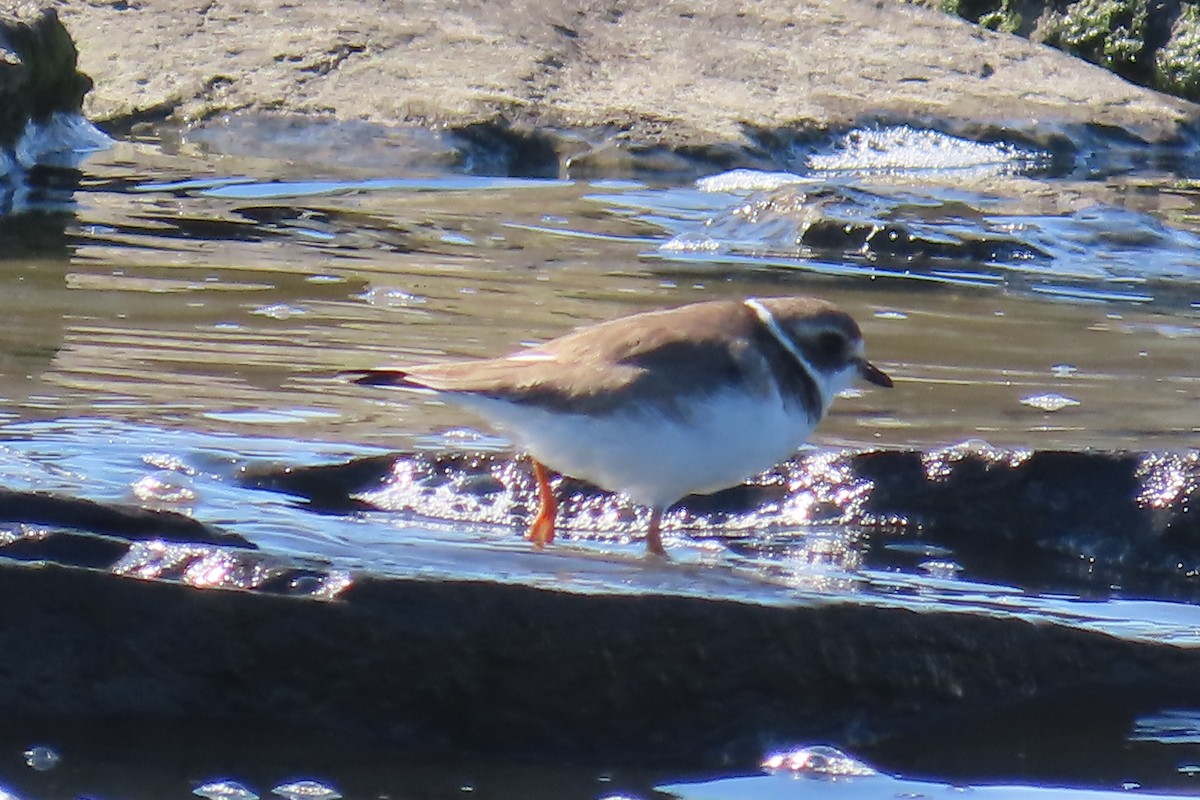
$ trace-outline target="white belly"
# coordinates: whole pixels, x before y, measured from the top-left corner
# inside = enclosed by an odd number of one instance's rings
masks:
[[[807,439],[814,425],[802,414],[789,414],[777,396],[753,398],[741,393],[725,392],[701,401],[685,421],[648,412],[611,414],[597,417],[552,412],[481,397],[457,396],[448,398],[475,411],[502,429],[535,458],[560,473],[587,480],[607,490],[621,492],[643,506],[662,508],[691,493],[708,493],[729,487],[790,457]]]

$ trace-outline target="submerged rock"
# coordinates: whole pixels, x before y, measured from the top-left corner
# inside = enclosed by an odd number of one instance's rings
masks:
[[[174,512],[113,503],[109,504],[48,493],[0,489],[0,522],[27,524],[63,528],[131,541],[151,539],[202,544],[214,544],[253,549],[254,545],[241,536],[214,528],[185,515]]]
[[[661,252],[700,251],[742,254],[748,252],[776,254],[796,259],[798,268],[805,257],[834,258],[836,263],[872,263],[927,275],[955,262],[968,263],[981,273],[1013,263],[1050,262],[1054,256],[1042,249],[1029,232],[1014,231],[997,212],[973,207],[967,201],[942,202],[908,193],[886,194],[843,184],[802,179],[794,174],[794,183],[736,198],[730,209],[708,220],[701,232],[692,231],[676,236],[660,245]],[[971,219],[975,224],[969,231],[946,224],[948,219]]]

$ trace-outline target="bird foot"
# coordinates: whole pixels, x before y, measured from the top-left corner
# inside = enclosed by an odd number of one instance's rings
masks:
[[[540,550],[553,541],[555,534],[554,513],[547,514],[539,512],[531,524],[530,528],[526,535],[527,539],[532,542],[535,548]]]

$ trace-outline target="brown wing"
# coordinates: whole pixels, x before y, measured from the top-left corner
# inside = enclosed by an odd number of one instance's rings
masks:
[[[590,413],[608,413],[624,407],[639,407],[674,416],[682,415],[678,400],[688,396],[708,394],[732,383],[747,382],[764,391],[768,379],[766,362],[750,345],[758,327],[751,312],[738,301],[717,301],[628,317],[584,328],[536,347],[502,358],[483,361],[435,364],[405,369],[402,382],[451,393],[462,392],[544,407]]]

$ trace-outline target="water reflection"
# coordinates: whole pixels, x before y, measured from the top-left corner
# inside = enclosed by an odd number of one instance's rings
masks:
[[[1137,258],[1178,260],[1171,291],[1161,283],[1144,310],[1125,302],[1151,286],[1122,287],[1100,257],[1096,284],[1075,283],[1066,295],[1045,281],[1026,294],[1019,280],[973,264],[898,270],[845,253],[837,260],[781,258],[750,225],[745,253],[654,253],[680,227],[698,227],[729,204],[730,195],[640,184],[456,179],[375,188],[368,181],[340,180],[344,193],[305,195],[303,183],[285,182],[275,161],[258,181],[229,177],[256,165],[197,162],[123,147],[93,159],[78,223],[57,219],[49,236],[23,237],[57,254],[36,266],[12,260],[29,292],[10,294],[9,410],[20,417],[101,413],[127,419],[244,432],[272,419],[310,426],[313,435],[410,446],[428,431],[462,426],[464,418],[407,397],[383,401],[325,380],[346,367],[457,356],[489,356],[611,316],[715,296],[808,292],[827,295],[862,321],[872,355],[898,376],[900,387],[887,398],[870,395],[841,404],[819,432],[826,442],[928,445],[980,435],[1002,444],[1156,446],[1190,441],[1197,427],[1191,409],[1200,392],[1189,340],[1200,333],[1188,298],[1188,232],[1149,233],[1120,263],[1129,269]],[[1051,416],[1021,406],[1023,398],[1058,394],[1080,402]],[[288,198],[222,197],[211,192],[235,185],[244,193],[286,186]],[[1104,216],[1082,222],[1080,241],[1107,226]],[[1083,261],[1107,245],[1072,244]],[[927,198],[911,208],[937,212],[940,206]],[[943,216],[939,236],[960,236]],[[24,234],[39,216],[10,223]]]

